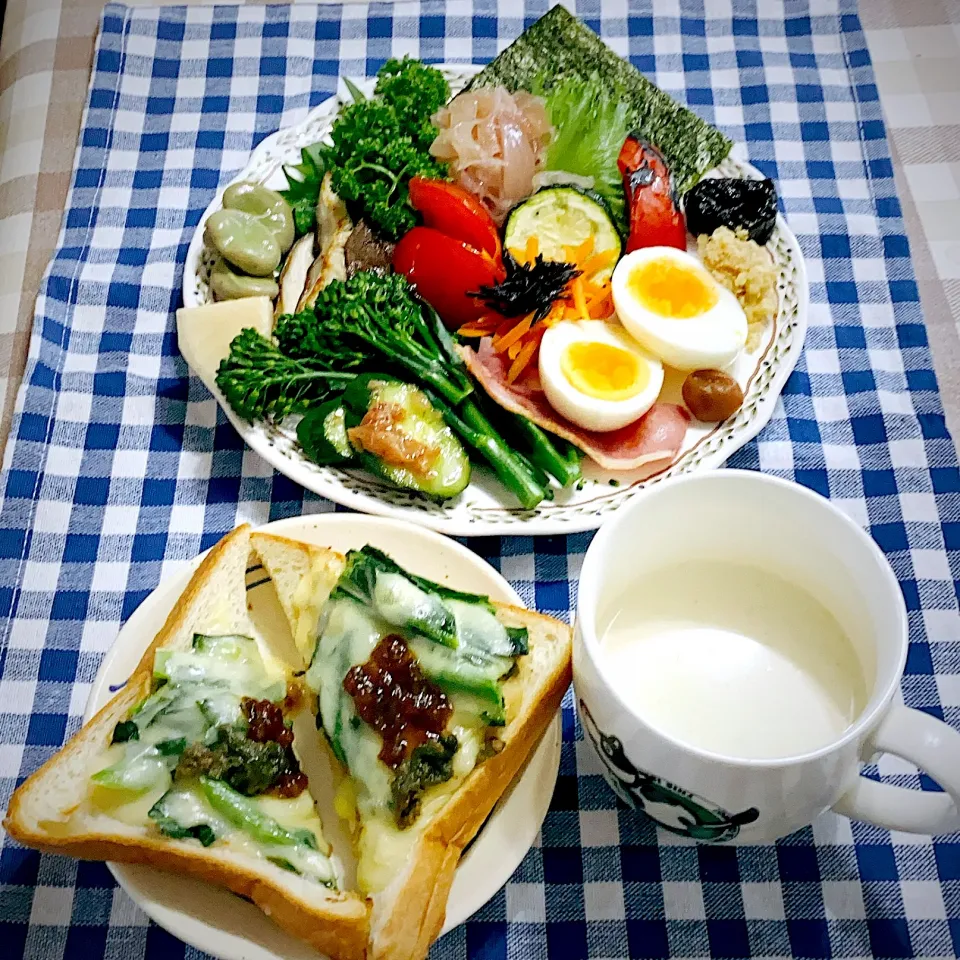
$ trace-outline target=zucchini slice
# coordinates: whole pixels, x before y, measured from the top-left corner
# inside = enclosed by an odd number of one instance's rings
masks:
[[[525,251],[529,237],[536,237],[539,253],[546,259],[564,261],[568,259],[567,248],[579,246],[590,239],[594,241],[593,254],[599,254],[614,250],[609,266],[597,271],[590,279],[598,283],[609,279],[622,248],[621,237],[611,216],[602,203],[576,188],[564,185],[544,188],[510,211],[505,228],[505,247],[516,255]]]

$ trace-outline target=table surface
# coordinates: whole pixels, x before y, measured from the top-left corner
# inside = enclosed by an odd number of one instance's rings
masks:
[[[102,0],[8,0],[0,56],[0,439],[4,445],[26,358],[35,297],[57,237],[68,188]],[[862,0],[860,12],[874,65],[927,328],[947,419],[953,437],[960,437],[960,106],[960,4],[951,0]],[[157,6],[166,0],[127,0],[131,6]]]

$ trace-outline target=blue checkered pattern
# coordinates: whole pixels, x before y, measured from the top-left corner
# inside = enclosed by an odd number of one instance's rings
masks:
[[[0,662],[0,808],[15,787],[75,730],[96,668],[120,626],[162,576],[235,525],[333,508],[272,471],[244,447],[177,353],[172,324],[188,242],[205,206],[267,133],[298,120],[334,90],[337,74],[369,75],[391,54],[413,53],[432,60],[488,60],[547,6],[479,0],[442,5],[143,8],[106,7],[61,238],[38,299],[30,361],[0,482],[0,608],[4,616]],[[960,726],[960,622],[956,608],[960,553],[960,474],[939,401],[868,53],[850,0],[713,0],[632,3],[592,1],[577,10],[620,53],[746,147],[751,161],[777,181],[784,210],[807,256],[812,300],[806,350],[768,428],[734,458],[735,465],[789,476],[828,495],[875,536],[897,571],[910,610],[911,648],[902,690],[905,702]],[[436,958],[724,957],[954,957],[960,950],[960,838],[926,839],[891,834],[830,815],[775,846],[703,848],[658,831],[618,807],[589,758],[567,703],[561,776],[541,838],[510,882],[476,917],[435,946]],[[0,955],[8,958],[162,960],[194,954],[147,920],[114,885],[105,867],[38,855],[4,841],[0,855]],[[538,609],[568,618],[587,535],[564,538],[496,538],[471,541]],[[884,759],[879,773],[907,786],[936,789],[906,765]]]

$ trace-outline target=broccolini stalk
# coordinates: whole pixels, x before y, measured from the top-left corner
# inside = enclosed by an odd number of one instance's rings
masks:
[[[482,455],[504,485],[514,494],[525,509],[532,509],[545,498],[546,492],[531,470],[500,437],[472,400],[467,400],[460,404],[456,412],[434,396],[431,401],[443,415],[448,424],[469,446]]]
[[[576,482],[582,475],[579,451],[567,442],[552,437],[536,424],[519,415],[511,414],[511,426],[526,440],[527,454],[534,464],[551,475],[564,488]]]
[[[229,356],[221,362],[216,377],[216,384],[237,414],[247,420],[274,418],[279,419],[291,413],[302,412],[312,403],[321,401],[342,390],[356,374],[331,369],[331,365],[320,357],[293,358],[284,354],[276,344],[251,328],[246,328],[232,340]]]
[[[435,336],[424,320],[420,305],[414,298],[405,278],[396,274],[385,276],[362,270],[345,282],[333,281],[321,292],[312,310],[281,317],[277,325],[276,334],[280,349],[286,355],[300,359],[321,358],[339,369],[364,365],[382,369],[384,360],[394,369],[411,375],[424,386],[432,389],[452,403],[458,403],[474,390],[466,374],[445,362]]]

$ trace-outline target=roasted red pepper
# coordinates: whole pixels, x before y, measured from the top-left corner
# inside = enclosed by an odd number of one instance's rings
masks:
[[[663,156],[656,147],[642,140],[635,134],[630,134],[625,141],[618,156],[618,167],[621,173],[629,212],[629,234],[625,252],[652,246],[669,246],[685,250],[687,233],[684,217],[677,203],[670,172]]]

